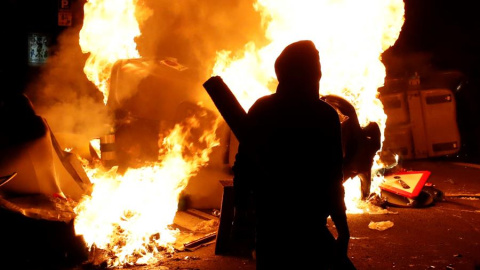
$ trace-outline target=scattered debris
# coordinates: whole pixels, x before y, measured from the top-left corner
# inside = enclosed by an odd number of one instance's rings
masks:
[[[387,209],[387,205],[385,200],[378,195],[372,193],[366,201],[361,201],[357,203],[357,207],[372,215],[373,214],[398,214],[398,212],[390,211],[392,210]]]
[[[211,219],[213,220],[208,220],[197,223],[193,228],[193,231],[196,232],[210,232],[215,231],[219,224],[219,221],[217,220]]]
[[[369,239],[369,237],[350,237],[350,240],[360,240]]]
[[[480,194],[447,194],[447,196],[446,197],[458,199],[469,200],[480,200]]]
[[[422,191],[423,192],[427,193],[428,195],[432,197],[434,202],[441,202],[446,200],[445,197],[445,193],[442,191],[438,189],[431,183],[426,183]]]
[[[8,175],[2,176],[0,178],[0,186],[1,186],[7,183],[17,175],[17,172],[13,172],[13,173]]]
[[[392,227],[393,227],[394,223],[390,221],[385,221],[375,222],[371,221],[368,226],[371,229],[380,230],[378,231],[383,231],[388,229]]]
[[[195,256],[186,256],[185,255],[184,260],[200,260],[200,258]]]
[[[190,242],[184,244],[184,248],[191,251],[203,246],[207,245],[211,243],[216,239],[216,232],[214,232],[206,235],[205,236]]]
[[[212,215],[218,217],[220,216],[220,210],[216,209],[213,209],[212,211]]]
[[[26,217],[40,220],[57,221],[68,223],[72,221],[75,217],[74,208],[77,202],[57,196],[49,196],[42,194],[37,194],[35,195],[12,197],[0,197],[0,207],[21,214]]]

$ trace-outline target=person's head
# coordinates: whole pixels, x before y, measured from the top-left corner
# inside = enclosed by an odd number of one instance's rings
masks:
[[[322,75],[319,54],[313,42],[309,40],[301,40],[288,45],[282,52],[277,59],[275,63],[275,70],[279,84],[279,89],[277,90],[284,91],[284,87],[287,91],[297,91],[293,94],[302,94],[301,91],[308,91],[308,95],[314,94],[314,95],[318,96],[318,92],[319,82]]]

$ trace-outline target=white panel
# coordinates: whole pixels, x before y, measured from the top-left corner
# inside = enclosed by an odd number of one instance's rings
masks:
[[[425,129],[428,147],[428,152],[429,156],[439,156],[458,153],[460,144],[460,136],[457,124],[456,113],[456,105],[454,95],[450,89],[430,89],[421,91],[421,95]]]

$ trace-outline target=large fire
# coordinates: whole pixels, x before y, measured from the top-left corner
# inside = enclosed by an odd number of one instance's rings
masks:
[[[93,82],[104,95],[104,103],[107,103],[109,88],[109,80],[112,68],[115,62],[120,59],[138,58],[140,56],[134,39],[141,34],[136,14],[140,14],[143,19],[149,16],[148,9],[143,9],[137,4],[137,0],[88,0],[84,6],[84,24],[80,33],[80,45],[83,53],[90,53],[85,65],[84,71],[88,79]]]
[[[257,99],[274,91],[276,77],[274,71],[274,60],[287,45],[298,40],[308,39],[313,41],[319,50],[322,69],[322,78],[320,84],[320,95],[334,94],[343,97],[354,105],[361,125],[365,126],[370,122],[376,122],[382,132],[382,143],[384,138],[383,132],[386,125],[386,116],[381,102],[378,98],[378,88],[383,85],[386,74],[385,68],[381,60],[382,53],[394,44],[400,33],[404,20],[404,4],[402,0],[376,0],[360,1],[352,0],[296,1],[258,0],[254,8],[263,15],[263,20],[267,23],[266,36],[271,42],[266,46],[258,48],[253,41],[245,45],[244,51],[237,54],[227,51],[218,52],[218,60],[214,68],[214,74],[220,75],[233,91],[246,111]],[[363,211],[356,206],[360,197],[359,178],[346,181],[346,201],[349,212]],[[372,185],[372,192],[378,192],[378,186],[383,178],[378,175]],[[382,167],[377,154],[372,171],[375,172]]]
[[[131,168],[121,174],[117,172],[118,166],[108,170],[95,160],[90,164],[87,160],[83,160],[86,171],[93,185],[93,191],[81,200],[75,209],[75,231],[84,238],[88,246],[107,251],[111,257],[107,263],[111,266],[131,264],[155,263],[166,252],[172,252],[179,231],[171,226],[177,211],[180,194],[188,183],[189,179],[195,175],[201,167],[206,165],[213,147],[219,143],[215,132],[219,121],[212,122],[205,128],[200,123],[206,114],[200,110],[197,114],[179,123],[166,135],[159,135],[159,155],[158,162],[149,163],[139,168]],[[111,71],[117,60],[140,57],[134,39],[140,35],[138,16],[144,19],[150,15],[147,9],[141,8],[137,0],[89,0],[84,7],[85,14],[83,27],[80,33],[80,45],[83,52],[90,54],[85,65],[84,71],[88,79],[94,83],[104,96],[104,104],[108,102]]]
[[[176,125],[166,137],[159,141],[161,160],[140,168],[130,169],[121,175],[117,173],[117,166],[107,171],[101,166],[91,167],[87,164],[87,173],[94,186],[91,196],[85,196],[75,209],[77,216],[75,220],[75,232],[82,235],[88,245],[113,252],[111,265],[121,265],[131,263],[153,263],[161,257],[161,251],[172,251],[178,231],[171,228],[177,209],[180,194],[187,184],[189,179],[208,161],[212,147],[219,145],[215,135],[216,124],[214,123],[200,138],[198,142],[192,141],[192,129],[199,129],[199,121],[195,116],[183,122]]]
[[[257,0],[254,7],[262,16],[269,45],[260,47],[253,41],[245,45],[243,52],[219,51],[213,74],[222,76],[246,111],[256,99],[274,91],[275,82],[274,61],[286,45],[302,39],[313,40],[320,52],[323,75],[320,88],[320,94],[334,94],[344,97],[355,106],[362,126],[371,121],[378,123],[382,131],[382,142],[386,119],[382,104],[377,97],[377,89],[384,84],[385,68],[381,61],[381,54],[396,42],[404,20],[404,5],[402,0],[323,0],[319,1],[297,0]],[[170,228],[177,209],[179,195],[191,177],[207,162],[212,147],[218,144],[215,134],[215,126],[205,132],[203,148],[189,149],[192,143],[188,139],[189,130],[198,126],[193,118],[189,121],[178,124],[164,140],[158,141],[161,149],[159,161],[141,168],[127,170],[122,176],[114,169],[107,171],[92,164],[86,164],[89,175],[94,184],[92,193],[81,201],[76,209],[75,227],[77,234],[83,235],[88,245],[107,250],[114,254],[112,265],[132,263],[149,263],[156,259],[159,251],[171,249],[177,232]],[[88,77],[104,95],[104,102],[107,104],[111,69],[118,59],[140,57],[134,39],[140,35],[138,17],[151,15],[141,8],[137,0],[89,0],[85,5],[84,24],[80,34],[80,45],[85,53],[90,53],[84,70]],[[354,213],[359,196],[358,178],[346,182],[348,210]],[[382,167],[377,154],[372,172]],[[378,185],[372,184],[372,191],[378,190]]]

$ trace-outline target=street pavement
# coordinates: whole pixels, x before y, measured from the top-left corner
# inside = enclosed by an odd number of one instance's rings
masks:
[[[480,270],[480,165],[441,159],[420,160],[404,161],[400,166],[407,170],[420,171],[430,171],[431,174],[427,182],[432,184],[445,195],[444,201],[438,201],[433,204],[420,208],[398,207],[387,206],[386,211],[358,214],[349,214],[348,218],[351,234],[349,256],[357,269],[362,270],[409,269],[414,270],[433,269]],[[224,256],[215,255],[215,245],[212,244],[192,252],[175,253],[175,257],[156,266],[164,269],[255,269],[254,260],[248,257]],[[291,256],[297,257],[299,261],[312,259],[302,257],[302,249],[315,248],[314,244],[313,247],[281,247],[291,250]],[[388,229],[382,230],[368,228],[371,222],[376,225],[386,221],[392,226]],[[300,228],[293,228],[291,232],[297,237],[308,237],[309,232],[305,232]],[[149,267],[140,267],[137,269],[156,269]],[[314,264],[311,269],[316,269]]]
[[[400,166],[407,170],[432,172],[427,181],[445,195],[444,199],[427,206],[417,208],[388,206],[382,211],[348,215],[351,237],[348,255],[358,270],[409,269],[437,269],[480,270],[480,165],[460,162],[446,159],[405,160]],[[22,243],[6,247],[3,241],[0,257],[0,269],[30,269],[69,270],[102,269],[102,265],[92,265],[78,260],[73,263],[69,257],[57,264],[50,261],[46,264],[42,263],[42,257],[37,254],[49,254],[49,249],[55,248],[55,242],[50,241],[48,247],[41,243],[49,236],[38,237],[34,230],[21,239]],[[131,266],[127,269],[141,270],[196,269],[255,269],[255,261],[251,256],[227,255],[215,255],[215,243],[213,241],[192,251],[176,252],[170,257],[154,265],[146,266]],[[295,256],[300,261],[313,259],[302,257],[302,249],[315,248],[315,242],[309,247],[285,246],[280,248],[290,249],[291,256]],[[289,237],[309,237],[310,232],[306,232],[299,228],[292,228]],[[8,226],[2,228],[2,236],[9,235],[22,234]],[[1,263],[8,261],[1,254],[17,254],[18,258],[14,263]],[[68,226],[57,226],[54,231],[63,230],[66,236],[71,230]],[[8,215],[3,214],[1,221],[4,225],[9,222]],[[24,232],[32,227],[28,224],[21,227]],[[390,226],[376,228],[372,225],[388,224]],[[4,251],[12,248],[16,249],[8,253]],[[329,220],[329,225],[332,230],[334,225]],[[311,269],[317,269],[314,262]],[[315,222],[312,214],[312,222]]]

